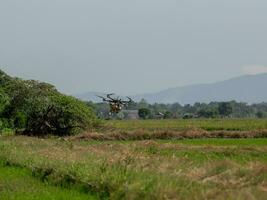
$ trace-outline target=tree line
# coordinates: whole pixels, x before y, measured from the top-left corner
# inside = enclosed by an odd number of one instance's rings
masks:
[[[178,103],[168,104],[163,104],[159,103],[151,104],[147,103],[143,98],[140,102],[133,102],[127,106],[126,110],[138,110],[138,114],[141,119],[156,119],[160,118],[171,119],[184,118],[182,119],[195,118],[267,118],[267,103],[248,104],[243,102],[230,101],[228,102],[220,102],[200,103],[196,103],[192,105],[188,104],[186,105],[182,105]],[[97,103],[87,102],[87,104],[94,108],[96,113],[99,118],[107,119],[111,118],[109,111],[109,106],[105,103]],[[114,118],[123,118],[120,114]]]

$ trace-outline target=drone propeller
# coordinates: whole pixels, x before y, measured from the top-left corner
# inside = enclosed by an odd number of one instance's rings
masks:
[[[122,101],[121,99],[121,102],[125,104],[128,104],[134,101],[129,97],[127,97],[128,99],[128,101]]]
[[[108,102],[112,102],[112,101],[104,97],[97,95],[95,95],[103,100],[103,101]]]
[[[97,95],[96,96],[104,100],[107,98]]]
[[[115,101],[115,99],[110,96],[114,95],[114,93],[110,93],[112,94],[107,94],[107,98],[108,98],[113,101]]]

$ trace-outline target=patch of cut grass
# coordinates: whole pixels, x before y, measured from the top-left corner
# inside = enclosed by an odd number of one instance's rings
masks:
[[[165,120],[135,120],[137,121],[129,120],[120,120],[116,121],[116,120],[108,122],[111,127],[115,127],[116,129],[125,130],[136,130],[140,129],[145,130],[172,130],[179,131],[195,129],[202,129],[208,131],[219,131],[223,130],[228,131],[245,131],[260,130],[267,129],[267,119],[191,119],[187,120],[177,119],[167,119]]]
[[[230,138],[219,138],[221,139],[215,138],[211,138],[207,139],[192,139],[174,140],[161,140],[162,143],[173,143],[191,145],[203,145],[222,146],[266,146],[267,148],[267,138],[240,138],[236,139]]]

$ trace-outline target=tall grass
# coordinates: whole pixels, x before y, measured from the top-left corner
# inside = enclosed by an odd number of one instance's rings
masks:
[[[40,139],[25,137],[2,137],[0,143],[0,160],[11,166],[18,166],[29,169],[32,174],[41,180],[56,185],[82,188],[83,192],[94,193],[98,198],[121,199],[246,199],[248,194],[254,199],[264,199],[267,179],[267,144],[259,147],[255,145],[213,144],[213,138],[209,143],[200,145],[180,142],[142,141],[122,143],[118,142],[82,142],[53,139]],[[253,139],[249,144],[253,144]]]
[[[71,188],[65,188],[52,186],[45,182],[41,182],[34,178],[29,170],[11,166],[6,166],[4,162],[0,162],[0,199],[3,200],[52,200],[50,199],[57,200],[85,200],[96,199],[96,197],[78,191]]]

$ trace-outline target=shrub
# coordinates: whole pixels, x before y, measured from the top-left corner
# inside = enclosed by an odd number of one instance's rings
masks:
[[[27,120],[27,117],[25,113],[21,112],[17,112],[15,115],[13,120],[14,126],[15,127],[18,129],[22,129],[25,128]]]
[[[9,98],[2,88],[0,88],[0,116],[2,116],[2,114],[6,108],[9,103]]]
[[[141,108],[138,110],[138,114],[140,118],[144,119],[148,119],[151,115],[151,111],[147,108]]]
[[[19,133],[30,135],[43,135],[50,134],[62,136],[65,135],[72,135],[87,129],[93,128],[99,123],[94,113],[90,107],[84,103],[72,97],[64,95],[57,91],[53,85],[32,80],[25,81],[17,78],[12,78],[10,77],[0,70],[0,84],[1,82],[0,91],[0,117],[8,121],[9,128],[14,128]]]
[[[84,103],[72,97],[61,95],[53,95],[49,97],[42,97],[34,100],[30,111],[28,114],[26,129],[24,131],[25,134],[36,135],[50,134],[62,136],[65,135],[72,135],[80,132],[87,129],[92,128],[96,126],[98,122],[92,110]]]

